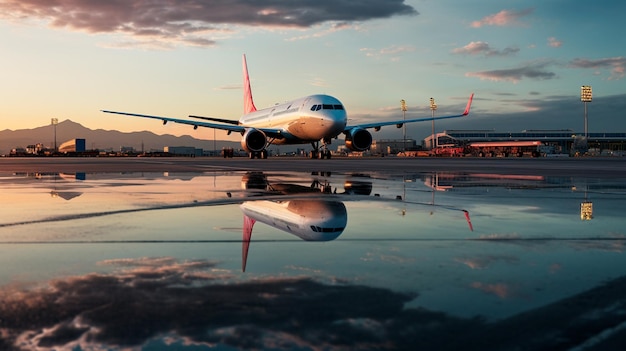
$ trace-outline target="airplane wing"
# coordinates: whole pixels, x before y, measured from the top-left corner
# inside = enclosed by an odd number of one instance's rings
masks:
[[[194,126],[194,129],[198,127],[203,127],[219,129],[234,132],[242,132],[246,129],[242,126],[229,124],[217,123],[213,123],[201,121],[197,121],[175,118],[160,116],[140,114],[124,112],[105,110],[101,110],[101,112],[115,114],[137,117],[157,119],[163,121],[163,124],[170,122],[190,125]]]
[[[191,125],[195,129],[198,127],[214,128],[215,129],[225,130],[229,132],[234,132],[243,133],[248,128],[252,128],[241,125],[234,125],[232,120],[205,117],[204,119],[210,120],[220,121],[224,123],[215,123],[183,119],[160,116],[140,114],[106,110],[101,110],[101,112],[113,114],[123,115],[136,117],[149,118],[160,120],[165,124],[168,122]],[[273,137],[277,137],[282,134],[282,130],[273,128],[255,128],[262,131],[268,136]],[[196,116],[189,116],[193,118],[199,118]]]
[[[470,96],[465,109],[463,113],[461,114],[445,116],[432,117],[420,118],[397,120],[391,121],[387,121],[368,123],[350,126],[346,126],[344,132],[350,131],[350,130],[358,128],[364,129],[373,128],[379,128],[384,126],[393,125],[400,125],[408,123],[437,120],[455,118],[466,116],[469,114],[471,105],[474,96],[473,92]]]
[[[189,115],[188,117],[192,118],[218,122],[223,123],[229,124],[238,125],[240,124],[238,120],[234,120],[218,118],[214,117],[209,117],[194,115]]]

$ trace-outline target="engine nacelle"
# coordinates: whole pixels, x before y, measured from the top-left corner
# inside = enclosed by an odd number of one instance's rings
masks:
[[[364,129],[356,128],[347,133],[345,139],[346,147],[353,151],[364,151],[370,148],[372,141],[372,137],[371,133]]]
[[[241,142],[242,148],[248,152],[259,152],[265,149],[266,141],[266,135],[262,131],[255,129],[247,129],[243,135]]]

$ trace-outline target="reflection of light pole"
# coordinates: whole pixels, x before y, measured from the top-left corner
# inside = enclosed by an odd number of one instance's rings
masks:
[[[437,108],[434,98],[431,97],[430,100],[430,105],[432,120],[432,130],[431,145],[431,149],[437,147],[437,142],[435,139],[434,120],[434,113]]]
[[[58,119],[56,118],[52,118],[51,121],[52,126],[53,124],[54,134],[54,152],[58,151],[57,150],[57,144],[56,131],[56,127],[58,123]]]
[[[586,183],[585,194],[585,198],[583,202],[581,203],[580,208],[580,216],[581,220],[589,221],[589,220],[593,219],[593,204],[590,200],[589,202],[587,198],[588,185]]]
[[[586,140],[588,136],[588,126],[587,107],[587,103],[592,101],[592,87],[590,86],[581,86],[581,100],[584,104],[584,135]]]
[[[403,151],[406,152],[406,123],[403,123]],[[404,99],[402,99],[401,102],[401,109],[403,113],[403,120],[404,122],[406,118],[405,117],[407,109],[406,103]]]

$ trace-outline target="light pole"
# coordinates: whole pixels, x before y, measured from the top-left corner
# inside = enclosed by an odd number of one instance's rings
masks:
[[[434,120],[434,114],[437,109],[437,106],[435,102],[434,98],[431,97],[430,100],[431,118],[432,116],[431,125],[432,130],[431,145],[431,149],[433,149],[437,147],[437,140],[435,139]]]
[[[51,121],[52,126],[53,124],[54,136],[54,151],[56,154],[57,148],[57,144],[56,131],[56,127],[58,123],[58,118],[52,118]]]
[[[587,107],[587,103],[592,101],[592,87],[590,86],[581,86],[581,100],[584,104],[584,135],[586,140],[588,136],[588,126]]]
[[[403,122],[406,120],[406,117],[405,117],[407,109],[406,102],[403,98],[401,101],[401,109],[403,113]],[[403,123],[403,148],[403,152],[406,152],[406,123]]]

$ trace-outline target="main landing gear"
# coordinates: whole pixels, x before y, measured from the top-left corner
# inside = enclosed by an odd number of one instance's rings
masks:
[[[326,158],[327,159],[331,159],[331,154],[330,150],[327,149],[327,142],[323,142],[322,145],[322,149],[320,150],[319,140],[318,142],[311,142],[313,149],[310,153],[310,158],[313,159],[322,159]]]

